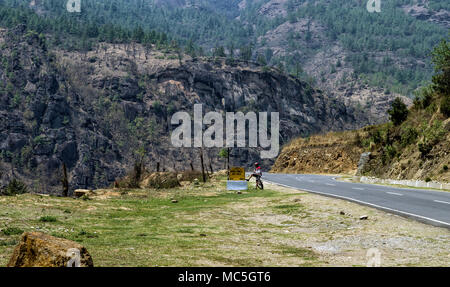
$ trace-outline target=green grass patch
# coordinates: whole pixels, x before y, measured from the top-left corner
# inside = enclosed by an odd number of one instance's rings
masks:
[[[11,239],[13,240],[0,240],[0,246],[14,246],[19,242],[16,240]]]
[[[16,235],[22,234],[24,231],[22,229],[14,227],[9,227],[7,228],[2,230],[2,233],[7,236]]]

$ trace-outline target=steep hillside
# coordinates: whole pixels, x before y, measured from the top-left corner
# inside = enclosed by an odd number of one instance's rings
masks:
[[[273,172],[330,173],[346,173],[355,174],[358,166],[358,174],[384,178],[403,179],[414,179],[450,181],[450,174],[449,169],[450,159],[450,43],[443,41],[435,50],[433,56],[436,69],[436,73],[433,77],[433,83],[430,87],[422,88],[409,112],[400,100],[396,100],[390,111],[391,123],[374,126],[369,126],[359,130],[342,133],[334,133],[314,136],[309,138],[294,140],[285,147],[272,168]],[[363,152],[367,152],[364,157],[359,157]]]
[[[437,112],[438,105],[435,101],[428,109],[420,110],[413,107],[407,120],[400,126],[396,127],[391,124],[364,128],[360,130],[319,135],[294,140],[285,146],[272,168],[271,172],[288,173],[346,174],[373,176],[378,178],[436,180],[450,183],[450,173],[448,169],[450,165],[450,119]],[[357,173],[358,165],[361,155],[368,151],[367,161]]]
[[[356,1],[339,0],[335,1],[323,0],[308,1],[294,0],[289,1],[271,0],[259,10],[260,15],[270,18],[282,19],[275,29],[270,29],[258,38],[256,48],[258,53],[271,55],[269,61],[277,65],[282,64],[294,74],[305,73],[313,77],[320,87],[331,92],[356,86],[362,89],[356,89],[357,93],[367,91],[376,96],[382,96],[384,92],[394,97],[398,95],[411,95],[413,90],[430,80],[432,70],[428,57],[433,45],[446,35],[448,28],[435,21],[431,22],[411,17],[405,10],[410,1],[383,1],[381,13],[369,14],[365,8],[366,1]],[[426,10],[433,15],[448,13],[447,9],[439,11]],[[336,96],[345,96],[340,92]]]
[[[357,144],[356,132],[352,131],[346,132],[340,132],[328,133],[325,135],[315,135],[305,138],[300,138],[293,140],[284,147],[272,168],[271,172],[284,173],[288,173],[341,174],[352,174],[356,172],[358,162],[362,153],[365,149]]]
[[[0,76],[2,80],[0,103],[1,122],[0,126],[1,170],[2,185],[14,177],[18,177],[27,182],[33,189],[43,191],[59,190],[62,164],[67,165],[71,188],[89,188],[106,186],[130,169],[136,158],[143,158],[149,170],[154,170],[158,161],[163,169],[190,170],[190,163],[199,168],[198,150],[172,148],[169,138],[171,115],[178,111],[192,112],[194,103],[203,103],[205,111],[279,111],[281,121],[281,143],[287,142],[292,137],[324,131],[357,128],[371,122],[366,114],[325,95],[304,82],[273,69],[269,69],[259,65],[235,60],[181,57],[170,49],[159,49],[134,43],[130,44],[115,44],[101,43],[91,51],[84,53],[49,48],[45,36],[28,30],[22,25],[10,31],[3,31],[0,40],[2,47]],[[259,152],[254,149],[233,149],[232,163],[248,166],[259,157]],[[218,150],[205,150],[207,159],[216,168],[223,166],[223,162],[217,159]],[[268,166],[273,162],[267,160],[263,165]]]

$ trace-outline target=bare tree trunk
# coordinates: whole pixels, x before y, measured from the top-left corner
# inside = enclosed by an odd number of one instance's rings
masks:
[[[202,176],[203,182],[206,182],[206,178],[204,165],[203,150],[204,149],[200,148],[200,156],[201,164]]]
[[[229,177],[230,163],[230,148],[227,148],[227,173],[228,179],[229,181]]]
[[[209,166],[211,174],[213,174],[214,173],[212,165],[212,160],[210,154],[208,154],[209,164]]]
[[[63,163],[63,179],[60,181],[62,181],[63,189],[63,196],[66,197],[68,196],[69,186],[67,174],[67,171],[65,163]]]

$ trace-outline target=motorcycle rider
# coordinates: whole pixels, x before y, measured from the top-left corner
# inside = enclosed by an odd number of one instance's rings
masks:
[[[262,171],[261,167],[257,161],[254,165],[255,167],[254,171],[247,180],[248,181],[253,177],[257,178],[255,179],[259,181],[262,176]]]

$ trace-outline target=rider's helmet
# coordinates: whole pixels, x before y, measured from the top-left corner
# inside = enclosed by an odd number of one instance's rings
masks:
[[[259,169],[260,167],[259,163],[257,162],[254,164],[255,168]]]

